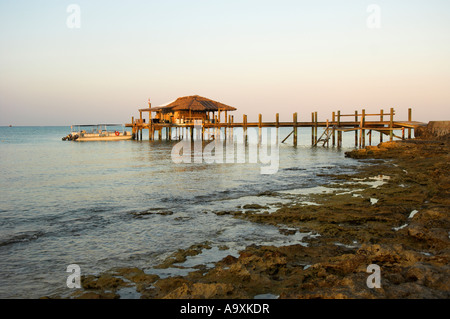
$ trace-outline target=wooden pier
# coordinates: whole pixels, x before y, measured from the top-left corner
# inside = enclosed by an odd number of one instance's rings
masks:
[[[311,127],[311,146],[326,146],[341,147],[343,134],[349,132],[354,132],[355,147],[363,148],[367,145],[371,145],[374,140],[373,132],[379,132],[379,142],[396,139],[412,139],[414,128],[426,124],[412,120],[412,108],[408,109],[408,120],[395,120],[395,111],[392,107],[389,111],[380,110],[378,114],[367,113],[364,109],[360,112],[356,111],[352,114],[342,114],[341,111],[332,112],[331,117],[325,121],[318,121],[318,112],[311,112],[311,121],[300,121],[297,113],[293,113],[291,122],[279,122],[279,112],[275,116],[275,121],[264,122],[260,113],[257,122],[248,122],[245,113],[240,122],[235,122],[234,117],[226,112],[223,120],[220,112],[211,120],[188,118],[184,118],[182,123],[168,123],[155,121],[151,116],[151,109],[139,110],[139,119],[132,118],[131,122],[124,125],[131,128],[134,139],[142,140],[143,130],[148,130],[149,141],[155,140],[157,135],[159,140],[165,139],[169,140],[194,139],[194,128],[201,128],[201,133],[197,132],[202,140],[208,140],[215,137],[217,132],[223,129],[226,137],[226,129],[242,128],[245,136],[248,128],[257,127],[261,136],[261,129],[267,127],[279,128],[286,127],[292,127],[292,132],[283,139],[282,144],[291,136],[293,136],[293,146],[297,146],[299,142],[298,133],[298,128]],[[147,123],[143,116],[144,111],[149,112],[149,118]]]

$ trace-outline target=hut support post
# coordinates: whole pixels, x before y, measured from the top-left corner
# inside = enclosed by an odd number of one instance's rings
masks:
[[[219,116],[216,115],[214,119],[214,139],[218,139],[220,137],[219,128],[220,130],[219,126],[220,118],[220,113],[219,111]]]
[[[383,122],[384,121],[383,117],[384,119],[384,111],[382,110],[380,110],[380,122]],[[384,142],[383,141],[383,133],[384,132],[380,131],[380,143]],[[383,127],[384,129],[384,124]]]
[[[204,141],[205,137],[205,124],[203,121],[202,126],[201,140]]]

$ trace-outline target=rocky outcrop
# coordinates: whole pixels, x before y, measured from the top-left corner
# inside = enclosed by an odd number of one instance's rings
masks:
[[[450,174],[450,150],[448,140],[437,141],[414,140],[410,141],[390,142],[346,153],[347,157],[370,159],[390,159],[373,165],[360,166],[354,175],[326,175],[334,191],[310,196],[317,205],[306,205],[291,203],[282,206],[275,212],[265,212],[249,210],[226,214],[218,214],[276,226],[288,236],[297,231],[314,235],[304,239],[302,244],[277,247],[252,245],[241,251],[239,257],[228,256],[215,264],[213,269],[200,268],[183,277],[179,276],[160,279],[154,275],[146,275],[142,270],[135,268],[117,269],[99,276],[87,276],[82,279],[84,291],[75,296],[79,298],[117,298],[119,288],[135,286],[143,298],[251,298],[260,294],[270,294],[284,298],[450,298]],[[166,259],[158,268],[174,267],[190,256],[194,256],[211,247],[210,243],[202,243],[176,252]],[[367,284],[368,266],[374,264],[380,266],[381,288],[369,288]],[[384,181],[374,186],[363,184],[374,181]]]
[[[450,139],[450,121],[431,121],[425,126],[420,126],[415,129],[415,137],[421,139]]]

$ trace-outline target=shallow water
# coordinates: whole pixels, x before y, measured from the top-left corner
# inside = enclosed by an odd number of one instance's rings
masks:
[[[60,141],[69,131],[69,127],[0,127],[0,298],[33,298],[54,294],[66,295],[72,292],[66,285],[67,274],[66,269],[69,264],[79,264],[82,274],[95,274],[115,267],[132,266],[155,272],[152,268],[178,249],[185,249],[194,244],[209,242],[212,249],[186,261],[185,267],[189,268],[199,263],[210,264],[227,255],[235,255],[248,244],[268,244],[279,245],[302,242],[304,234],[282,235],[276,227],[251,223],[228,215],[216,215],[216,211],[239,211],[244,204],[269,205],[268,211],[275,209],[277,204],[284,203],[282,198],[266,196],[267,192],[292,190],[293,195],[301,188],[305,193],[328,181],[316,174],[351,172],[349,165],[360,165],[356,161],[344,158],[345,149],[310,148],[310,129],[300,130],[299,141],[304,144],[294,148],[290,139],[279,147],[279,167],[276,174],[261,175],[261,163],[235,163],[213,164],[199,163],[177,164],[172,161],[171,150],[177,142],[161,141],[132,141],[79,143]],[[280,141],[291,132],[288,128],[279,130]],[[345,145],[351,147],[352,134]],[[227,250],[217,248],[227,246]]]

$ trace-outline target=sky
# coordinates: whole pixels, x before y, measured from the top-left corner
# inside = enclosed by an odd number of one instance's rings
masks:
[[[319,120],[331,119],[332,112],[339,110],[343,113],[365,110],[367,114],[395,108],[398,120],[406,120],[408,107],[413,109],[413,121],[450,120],[450,0],[297,0],[293,1],[239,0],[121,0],[42,0],[38,1],[0,0],[0,125],[58,125],[130,122],[132,116],[138,116],[138,108],[147,107],[149,97],[154,107],[184,96],[197,94],[236,107],[235,122],[247,113],[249,121],[256,121],[260,112],[264,120],[273,121],[277,112],[282,120],[291,120],[295,111],[300,121],[310,121],[312,112],[317,111]],[[74,3],[80,12],[70,10]]]

